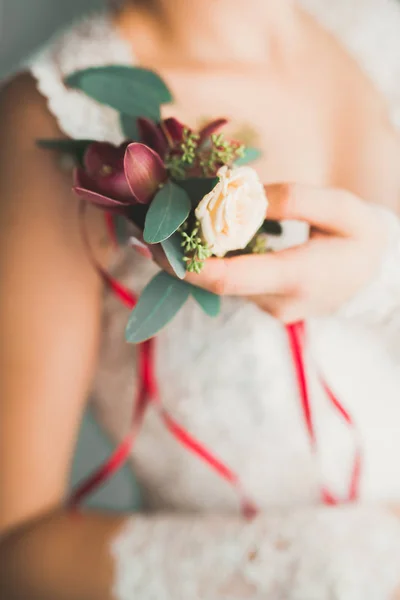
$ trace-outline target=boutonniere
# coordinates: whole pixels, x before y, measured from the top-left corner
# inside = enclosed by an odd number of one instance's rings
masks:
[[[220,298],[184,281],[186,272],[200,272],[206,260],[212,256],[222,257],[231,253],[261,251],[266,249],[263,229],[268,203],[264,188],[255,170],[246,165],[260,156],[259,152],[225,136],[223,130],[228,120],[221,118],[207,123],[197,132],[173,118],[161,119],[161,106],[172,101],[172,95],[158,75],[145,69],[125,66],[90,68],[73,74],[66,79],[67,85],[118,111],[121,127],[126,139],[118,147],[108,142],[93,140],[40,140],[42,146],[65,151],[74,155],[77,162],[74,177],[74,191],[84,201],[93,204],[118,219],[123,218],[133,223],[142,234],[142,241],[151,246],[160,245],[175,275],[159,272],[143,291],[127,323],[126,337],[129,342],[138,343],[152,337],[173,318],[189,297],[193,297],[208,315],[216,316],[220,309]]]

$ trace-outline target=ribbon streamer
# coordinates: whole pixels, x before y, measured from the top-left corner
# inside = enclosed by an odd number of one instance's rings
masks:
[[[304,352],[306,337],[306,329],[304,321],[286,326],[294,366],[296,374],[303,416],[313,452],[317,453],[317,443],[313,419],[304,358]],[[342,500],[345,502],[355,502],[359,497],[359,493],[362,461],[361,454],[361,449],[358,440],[357,441],[347,496]],[[345,423],[351,428],[355,430],[355,424],[353,419],[348,411],[336,397],[331,389],[318,371],[318,377],[321,385],[329,401]],[[325,504],[332,505],[337,505],[342,502],[325,487],[321,485],[321,498]]]

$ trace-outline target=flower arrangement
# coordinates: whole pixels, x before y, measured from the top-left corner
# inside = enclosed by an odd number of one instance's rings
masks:
[[[138,67],[110,66],[89,69],[72,74],[66,80],[66,85],[80,90],[96,100],[117,110],[126,139],[120,146],[97,140],[40,140],[41,147],[63,150],[73,154],[77,162],[74,179],[74,191],[82,199],[106,211],[117,219],[127,219],[137,226],[146,244],[161,246],[175,276],[160,272],[145,288],[128,322],[126,337],[129,342],[138,343],[154,336],[177,312],[191,295],[209,316],[217,315],[220,309],[219,297],[187,283],[184,278],[187,271],[199,273],[210,256],[222,257],[230,253],[267,251],[263,228],[268,204],[264,188],[255,170],[245,165],[258,157],[260,153],[224,136],[222,131],[228,120],[221,118],[206,124],[197,133],[174,118],[161,119],[161,106],[173,100],[165,83],[153,72]]]

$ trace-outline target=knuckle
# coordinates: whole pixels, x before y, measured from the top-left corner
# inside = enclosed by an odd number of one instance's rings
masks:
[[[291,206],[293,202],[293,198],[295,197],[296,193],[296,185],[292,183],[284,183],[280,185],[280,190],[279,188],[281,202],[284,207],[286,207]]]
[[[304,277],[298,277],[292,281],[290,289],[291,295],[297,299],[301,299],[305,297],[308,289],[309,289],[309,287],[306,282],[306,278]]]
[[[210,291],[217,295],[221,296],[225,295],[225,282],[222,280],[215,280],[210,287]]]
[[[271,315],[272,316],[279,321],[284,323],[288,322],[289,319],[290,321],[290,309],[288,304],[284,302],[280,303],[275,305],[276,306],[271,307],[270,311],[269,311]]]
[[[280,321],[282,321],[282,319],[284,312],[284,307],[280,305],[276,305],[269,310],[270,314],[276,319]]]
[[[216,294],[220,296],[225,296],[228,292],[228,274],[227,263],[223,258],[217,261],[218,266],[215,273],[214,278],[211,284],[211,291]]]
[[[290,296],[293,295],[299,295],[302,293],[304,285],[304,279],[301,275],[301,272],[298,264],[294,264],[293,257],[292,255],[282,256],[279,270],[278,281],[278,285],[280,292]]]
[[[283,191],[282,200],[287,211],[291,212],[295,211],[298,201],[298,193],[299,185],[292,183],[287,183],[283,185]]]

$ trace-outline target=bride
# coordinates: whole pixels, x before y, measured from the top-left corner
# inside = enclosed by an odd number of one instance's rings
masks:
[[[394,600],[400,597],[400,399],[400,226],[397,216],[400,198],[400,5],[394,0],[134,0],[80,22],[54,40],[2,91],[0,110],[0,268],[2,287],[0,298],[0,591],[2,600],[197,600],[250,599],[265,600]],[[78,516],[63,508],[68,472],[81,416],[89,395],[101,422],[117,443],[127,433],[132,405],[135,348],[123,342],[127,313],[104,290],[85,253],[79,230],[78,203],[71,191],[71,171],[66,161],[35,147],[35,139],[65,136],[121,142],[117,113],[64,86],[65,75],[88,66],[132,63],[156,70],[168,83],[176,100],[167,113],[196,128],[207,118],[229,117],[231,134],[264,152],[256,167],[266,185],[270,204],[269,218],[284,222],[280,253],[209,261],[201,275],[191,276],[191,282],[223,295],[223,311],[216,321],[204,316],[190,302],[156,340],[156,367],[162,403],[178,421],[237,474],[243,490],[261,510],[250,522],[241,516],[234,492],[223,480],[175,442],[165,430],[156,411],[148,411],[131,463],[143,491],[145,512],[134,516],[85,512]],[[138,293],[158,266],[132,249],[114,256],[101,215],[93,208],[89,213],[90,237],[99,261]],[[302,413],[284,324],[307,320],[307,358],[316,444],[311,444]],[[352,428],[331,405],[316,373],[320,372],[353,418]],[[356,448],[361,452],[358,493],[350,489]],[[298,246],[301,222],[311,226],[309,240]]]

